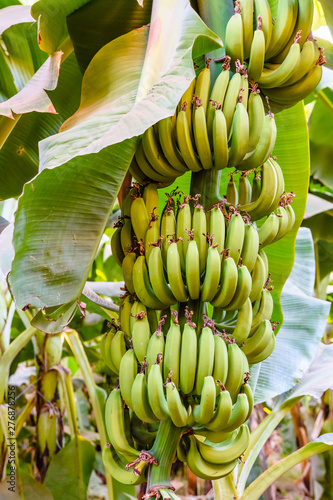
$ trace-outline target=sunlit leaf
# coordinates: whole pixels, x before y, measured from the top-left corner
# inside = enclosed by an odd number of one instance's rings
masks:
[[[8,28],[15,24],[27,22],[32,23],[36,22],[30,13],[30,6],[18,5],[12,5],[14,6],[9,6],[5,8],[0,10],[0,34],[4,32]]]

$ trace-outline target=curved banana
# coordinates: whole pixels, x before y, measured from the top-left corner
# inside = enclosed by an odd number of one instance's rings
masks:
[[[178,320],[175,319],[173,323],[171,324],[166,337],[165,344],[163,366],[163,376],[166,380],[171,370],[171,378],[177,388],[179,387],[180,369],[181,343],[181,332]]]
[[[256,330],[253,334],[249,339],[245,340],[244,344],[241,348],[244,353],[248,359],[250,364],[252,359],[259,355],[267,346],[271,340],[271,337],[273,333],[272,328],[271,322],[268,320],[262,320]]]
[[[122,484],[134,485],[138,485],[145,481],[146,477],[143,472],[147,465],[146,461],[142,461],[136,464],[135,470],[137,474],[135,474],[133,469],[127,469],[123,462],[119,457],[114,448],[110,444],[106,444],[103,449],[102,456],[103,462],[109,474]]]
[[[124,408],[124,403],[121,396],[121,392],[119,388],[114,388],[109,395],[105,405],[105,423],[108,437],[113,447],[122,454],[129,460],[133,460],[138,459],[139,453],[127,440],[125,426],[126,428],[125,417],[126,419],[125,413],[129,411]]]
[[[165,383],[166,389],[166,398],[170,417],[173,423],[177,427],[186,427],[188,420],[188,414],[186,409],[182,401],[177,388],[171,380],[167,380],[166,385]]]
[[[119,312],[119,316],[120,324],[121,328],[128,337],[132,337],[132,331],[130,325],[130,316],[132,305],[132,300],[131,298],[128,294],[123,300],[121,300]]]
[[[111,346],[111,357],[113,364],[115,367],[118,373],[119,373],[119,371],[121,360],[124,355],[126,351],[125,335],[123,331],[119,330],[118,330],[112,339]]]
[[[156,136],[153,126],[148,128],[145,132],[142,137],[142,144],[144,153],[147,159],[155,171],[161,174],[166,177],[177,178],[181,173],[181,172],[172,167],[169,162],[165,158],[159,143]]]
[[[275,143],[277,132],[274,116],[275,115],[269,114],[265,116],[263,125],[259,140],[255,148],[252,152],[247,154],[245,157],[236,167],[239,170],[245,171],[253,169],[265,163],[268,157],[269,157],[273,150]],[[252,204],[246,204],[245,206],[249,207]]]
[[[233,258],[229,257],[223,259],[222,264],[221,285],[217,294],[211,302],[214,307],[225,307],[230,301],[233,297],[235,293],[237,286],[238,273],[237,266]]]
[[[258,82],[262,74],[264,68],[265,56],[266,44],[265,39],[265,35],[261,27],[261,21],[259,24],[260,19],[258,15],[258,27],[254,34],[249,56],[248,72],[249,82]]]
[[[212,431],[218,432],[224,429],[228,422],[230,418],[232,409],[232,401],[229,393],[222,385],[217,398],[217,405],[215,411],[211,420],[205,424],[206,428]]]
[[[227,191],[226,196],[227,202],[234,206],[238,205],[238,193],[234,179],[232,173],[230,173],[230,179],[227,186]]]
[[[121,231],[120,236],[121,244],[124,255],[132,249],[133,241],[132,226],[130,218],[129,219],[128,217],[124,219],[124,223],[122,227],[121,226]]]
[[[230,418],[227,425],[223,430],[225,432],[230,432],[236,429],[242,425],[246,421],[249,410],[249,404],[248,400],[247,395],[243,393],[238,393],[236,401],[233,406]]]
[[[149,278],[148,272],[146,264],[145,257],[141,255],[137,259],[134,264],[133,269],[133,285],[137,296],[142,303],[146,306],[152,309],[156,309],[160,310],[164,308],[164,304],[158,300],[150,283]]]
[[[205,276],[203,284],[201,288],[201,300],[204,302],[209,302],[214,299],[217,293],[219,286],[221,271],[221,262],[220,255],[216,246],[209,246],[208,250]]]
[[[149,274],[149,278],[154,292],[159,301],[165,305],[165,306],[169,306],[176,303],[177,301],[172,292],[169,286],[165,277],[164,267],[163,262],[161,249],[157,246],[152,249],[149,258],[148,264]]]
[[[212,129],[212,141],[214,156],[214,168],[218,170],[224,169],[228,164],[229,159],[228,140],[228,136],[227,123],[224,114],[220,108],[216,108],[213,116]]]
[[[128,349],[124,355],[121,360],[119,370],[119,383],[121,395],[127,406],[132,409],[132,405],[131,392],[133,383],[135,378],[137,374],[138,368],[137,359],[133,350],[134,349]]]
[[[151,251],[158,242],[160,237],[160,223],[158,219],[158,216],[155,216],[154,211],[151,212],[151,217],[145,238],[145,246],[144,244],[145,251],[145,255],[147,264],[149,263],[149,259]]]
[[[170,417],[168,406],[164,392],[164,388],[162,376],[160,367],[158,362],[151,367],[148,376],[148,383],[147,381],[149,403],[152,410],[156,417],[161,421],[169,419]]]
[[[281,64],[277,68],[273,69],[264,69],[262,75],[258,81],[260,88],[265,89],[270,89],[274,87],[279,87],[288,80],[293,73],[296,66],[298,66],[300,61],[300,46],[298,42],[298,38],[296,36],[295,42],[291,47],[289,52],[287,56]]]
[[[265,288],[262,290],[261,295],[260,305],[257,314],[253,315],[253,319],[252,322],[250,335],[252,336],[259,326],[263,320],[270,320],[273,312],[274,305],[272,296],[269,290]]]
[[[291,36],[296,22],[298,10],[298,0],[280,0],[278,4],[275,22],[273,26],[271,41],[266,53],[266,60],[268,60],[279,54],[284,47]]]
[[[322,66],[317,63],[311,71],[305,76],[294,84],[283,87],[276,87],[263,90],[267,96],[274,101],[278,103],[286,105],[295,103],[304,99],[316,88],[320,81],[322,77]]]
[[[225,237],[226,230],[225,223],[225,219],[222,211],[219,205],[215,205],[210,209],[209,229],[209,233],[211,236],[213,245],[217,245],[217,249],[219,253],[224,249]]]
[[[265,111],[263,103],[260,94],[254,87],[250,94],[249,99],[248,105],[249,125],[249,153],[255,150],[257,146],[261,136],[264,124],[265,118]]]
[[[252,306],[251,301],[248,297],[238,312],[236,325],[234,330],[232,334],[237,344],[242,344],[247,339],[249,335],[251,330],[252,318]]]
[[[178,248],[176,242],[171,242],[168,248],[167,253],[167,271],[168,279],[172,293],[178,302],[186,302],[189,297],[183,281],[181,269],[180,258]]]
[[[151,217],[152,212],[154,212],[157,218],[159,216],[158,213],[158,209],[159,197],[158,190],[156,184],[152,183],[149,184],[144,187],[144,188],[142,196],[145,203],[147,213],[149,218]]]
[[[273,333],[271,337],[271,339],[269,343],[266,347],[261,353],[254,357],[249,360],[250,365],[251,364],[256,364],[261,362],[268,358],[272,353],[274,351],[276,340],[274,333]]]
[[[133,200],[131,207],[131,222],[133,229],[138,241],[140,240],[144,241],[146,232],[149,226],[149,219],[145,203],[143,197],[138,197]]]
[[[194,300],[199,298],[200,294],[200,258],[198,249],[197,244],[195,240],[191,240],[189,243],[186,255],[186,280],[188,291],[190,298]]]
[[[140,140],[137,149],[135,153],[135,159],[141,171],[150,179],[156,182],[167,183],[171,184],[174,180],[175,177],[170,175],[167,177],[156,171],[150,164],[148,160],[145,155],[142,144],[142,140]]]
[[[202,206],[196,203],[193,214],[192,223],[193,228],[194,240],[196,241],[199,253],[200,267],[200,273],[204,272],[206,265],[207,253],[207,249],[208,245],[206,236],[207,230],[206,214]]]
[[[122,227],[118,227],[111,237],[111,249],[112,255],[119,266],[122,267],[122,262],[124,258],[124,254],[121,242],[121,233]]]
[[[118,370],[115,366],[112,360],[111,353],[111,344],[115,334],[113,331],[110,331],[105,334],[101,342],[101,354],[106,364],[109,368],[110,370],[116,374],[118,374]]]
[[[197,172],[201,170],[202,166],[197,156],[193,147],[191,136],[191,129],[187,117],[187,102],[185,101],[180,110],[177,116],[176,126],[178,146],[185,163],[190,170]]]
[[[228,86],[229,82],[230,73],[229,69],[223,69],[221,73],[217,77],[212,90],[210,98],[210,103],[207,109],[207,129],[211,144],[213,143],[212,139],[213,135],[212,133],[213,129],[213,123],[215,115],[215,111],[218,107],[220,110],[223,105],[224,100]]]
[[[193,392],[198,395],[202,394],[202,390],[204,383],[205,377],[211,376],[213,372],[214,362],[214,350],[215,346],[214,337],[212,330],[208,327],[204,327],[201,331],[199,339],[197,364],[195,386]],[[215,386],[214,386],[214,390],[216,393]]]
[[[190,442],[190,446],[189,450],[187,454],[187,462],[188,466],[193,473],[197,476],[203,479],[211,480],[220,478],[225,476],[229,474],[235,467],[237,463],[237,460],[221,465],[211,464],[203,459],[197,447],[197,441],[194,435],[190,435],[189,438]]]
[[[279,218],[273,213],[268,216],[268,217],[261,226],[258,230],[259,242],[262,248],[268,245],[274,241],[276,237],[279,230]]]
[[[157,362],[158,355],[164,356],[164,352],[165,342],[163,333],[160,328],[155,331],[153,335],[150,338],[147,349],[146,360],[148,372],[149,375],[151,367]],[[160,372],[162,368],[162,364],[160,362]]]
[[[244,59],[248,59],[250,54],[251,46],[253,42],[253,11],[254,9],[253,0],[240,0],[241,12],[242,19],[243,23],[243,37],[244,55]]]
[[[205,169],[209,169],[213,167],[212,155],[208,135],[206,121],[206,117],[204,107],[200,99],[197,99],[195,106],[193,117],[193,127],[195,143],[199,158],[203,168]]]
[[[257,255],[259,252],[259,237],[257,229],[255,228],[253,224],[246,224],[245,229],[244,242],[241,255],[242,264],[247,267],[248,271],[251,273],[256,263]]]
[[[266,51],[270,44],[272,35],[273,27],[272,17],[271,12],[270,6],[267,0],[254,0],[254,12],[256,20],[260,14],[262,21],[262,29],[264,33],[265,37]]]
[[[291,85],[295,83],[305,77],[315,65],[320,55],[319,49],[317,45],[313,40],[308,40],[304,45],[301,51],[299,64],[294,71],[290,77],[282,86],[286,86]]]
[[[265,285],[267,279],[266,274],[266,270],[264,262],[260,255],[258,254],[256,259],[256,263],[252,272],[252,288],[249,297],[252,303],[257,299]]]
[[[188,322],[184,326],[182,334],[181,348],[180,361],[180,381],[179,385],[181,390],[183,394],[187,394],[191,393],[194,387],[196,375],[197,359],[197,337],[195,327],[188,318]]]
[[[184,273],[185,271],[186,259],[186,255],[189,243],[189,237],[188,230],[190,230],[192,226],[192,218],[191,209],[189,203],[189,197],[184,196],[184,203],[180,204],[178,207],[176,226],[177,226],[176,235],[177,239],[179,239],[178,244],[181,261],[181,266]]]
[[[226,27],[225,40],[225,53],[230,56],[233,62],[238,60],[242,63],[244,59],[244,52],[243,29],[243,22],[241,14],[235,10],[235,13],[229,20]]]
[[[249,428],[246,424],[242,424],[231,440],[230,438],[225,442],[223,442],[216,446],[211,446],[207,444],[198,441],[198,447],[201,454],[204,459],[209,462],[215,464],[227,463],[241,456],[246,450],[249,444],[250,438],[250,432]]]
[[[207,59],[205,68],[200,72],[196,80],[194,92],[194,96],[198,97],[201,101],[203,108],[204,114],[206,116],[209,99],[210,86],[211,76],[209,67],[210,59]],[[195,104],[194,108],[192,113],[195,113]]]
[[[163,119],[158,122],[158,134],[159,140],[161,147],[166,159],[173,168],[182,173],[188,172],[188,169],[184,162],[182,157],[177,147],[173,132],[172,120],[171,116]]]
[[[243,362],[243,356],[241,350],[236,343],[228,345],[228,375],[225,384],[226,389],[228,390],[233,401],[235,400],[242,384],[244,379]]]
[[[121,265],[122,269],[123,277],[124,277],[125,285],[129,293],[134,293],[133,278],[133,268],[135,261],[137,257],[135,253],[133,252],[126,252],[125,256]]]
[[[240,310],[248,298],[252,287],[252,280],[251,275],[248,270],[246,266],[240,265],[238,268],[237,287],[234,295],[231,301],[223,308],[226,310]]]
[[[245,204],[250,203],[251,199],[252,192],[252,188],[249,180],[247,175],[242,174],[239,179],[238,194],[239,195],[238,202],[241,206]]]
[[[193,417],[196,422],[203,425],[209,422],[213,417],[215,407],[216,399],[216,385],[213,378],[210,374],[209,376],[204,377],[200,397],[200,404],[194,407],[193,412]]]
[[[249,419],[252,413],[254,404],[254,396],[251,387],[248,383],[249,382],[246,382],[242,385],[241,392],[242,393],[246,394],[249,404],[249,410],[246,419],[247,420]]]
[[[169,201],[162,215],[160,233],[162,238],[161,245],[162,256],[164,264],[165,265],[167,258],[167,252],[169,244],[169,240],[174,236],[176,229],[176,221],[174,212],[170,204],[173,199],[169,198]]]
[[[231,142],[230,146],[229,153],[228,167],[236,167],[243,159],[248,151],[249,147],[249,119],[247,111],[240,99],[236,106],[232,122],[231,131]]]
[[[143,371],[142,371],[137,374],[132,386],[131,397],[133,410],[136,414],[143,422],[152,423],[159,421],[154,414],[150,406],[148,396],[148,390],[147,386],[146,377]]]
[[[147,314],[140,316],[139,314],[138,318],[134,318],[132,332],[132,341],[133,349],[138,361],[143,362],[146,355],[150,338],[150,328],[148,319]]]
[[[220,381],[224,385],[227,378],[228,372],[228,351],[226,343],[218,333],[214,335],[214,358],[213,377],[215,381]],[[219,393],[219,389],[217,386],[217,394]]]
[[[229,83],[222,109],[226,120],[228,139],[230,133],[232,121],[235,110],[237,104],[242,83],[242,79],[240,73],[235,73],[231,79]]]
[[[259,197],[261,192],[261,176],[255,170],[255,175],[252,182],[252,190],[251,203],[256,201]]]
[[[240,256],[244,243],[245,225],[244,221],[242,217],[239,213],[233,213],[230,217],[228,226],[225,244],[225,248],[229,250],[229,256],[238,264]]]

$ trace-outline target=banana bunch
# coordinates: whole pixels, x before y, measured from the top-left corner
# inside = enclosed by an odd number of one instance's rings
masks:
[[[225,38],[225,52],[231,59],[233,69],[237,60],[246,62],[249,81],[257,83],[265,96],[269,98],[272,109],[277,112],[294,105],[305,98],[313,91],[320,81],[322,74],[322,65],[326,60],[321,49],[317,45],[311,34],[311,28],[313,20],[314,6],[313,0],[279,0],[274,21],[268,0],[240,0],[235,2],[235,12],[227,24]],[[255,26],[252,18],[256,20]]]
[[[274,147],[276,136],[276,128],[274,116],[270,111],[265,116],[265,105],[256,84],[252,83],[250,91],[248,77],[243,65],[238,62],[235,75],[231,73],[229,64],[227,59],[211,90],[211,77],[208,59],[206,66],[193,81],[182,97],[174,116],[163,119],[145,132],[140,142],[130,167],[131,174],[139,183],[156,182],[163,186],[169,185],[179,176],[188,171],[196,172],[213,168],[217,170],[232,167],[245,171],[258,167],[268,159]]]
[[[223,477],[231,472],[235,467],[239,458],[246,450],[249,443],[250,433],[247,425],[243,424],[231,433],[229,437],[216,445],[212,445],[204,442],[200,436],[194,434],[184,435],[177,448],[177,455],[180,460],[187,463],[192,472],[199,477],[210,480]]]

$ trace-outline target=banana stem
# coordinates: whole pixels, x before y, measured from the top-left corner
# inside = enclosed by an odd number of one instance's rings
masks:
[[[225,477],[218,480],[213,481],[214,490],[215,496],[215,500],[236,500],[239,498],[235,487],[233,476],[233,472]]]
[[[171,470],[172,463],[173,463],[176,451],[183,429],[174,425],[170,419],[169,420],[161,422],[158,431],[153,447],[149,452],[158,462],[157,466],[153,464],[150,467],[148,475],[147,492],[151,492],[155,489],[166,487],[167,488],[172,486],[169,479]]]
[[[191,179],[190,193],[192,197],[200,193],[201,196],[199,200],[200,205],[202,205],[206,211],[210,210],[213,205],[221,201],[222,199],[219,193],[221,170],[210,169],[208,170],[202,170],[198,172],[192,172]]]

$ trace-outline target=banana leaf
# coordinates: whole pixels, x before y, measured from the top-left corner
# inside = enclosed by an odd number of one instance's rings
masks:
[[[176,3],[171,15],[164,17],[169,2],[158,2],[154,18],[161,30],[159,41],[146,53],[149,30],[146,26],[122,36],[103,47],[93,58],[84,76],[80,109],[62,126],[62,132],[40,143],[41,163],[42,170],[38,176],[25,186],[16,215],[14,238],[15,255],[10,276],[11,286],[19,308],[29,304],[39,307],[59,305],[78,298],[84,285],[115,199],[133,155],[138,137],[150,126],[164,117],[172,115],[180,98],[194,75],[192,59],[220,45],[220,41],[204,24],[186,0]]]

